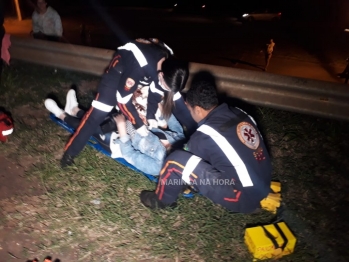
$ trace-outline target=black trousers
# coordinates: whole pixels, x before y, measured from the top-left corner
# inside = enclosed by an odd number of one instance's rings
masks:
[[[73,136],[69,140],[65,147],[65,153],[73,157],[79,154],[85,146],[90,137],[94,134],[100,125],[105,119],[107,117],[111,110],[102,111],[102,110],[95,108],[92,106],[86,113],[83,117]],[[104,74],[99,85],[98,89],[98,93],[95,100],[106,106],[110,106],[111,108],[117,104],[116,95],[116,88],[118,87],[121,75],[116,72],[116,70],[113,70],[112,73]]]
[[[92,135],[100,144],[102,147],[110,153],[111,152],[110,147],[110,137],[111,133],[105,134],[102,131],[101,126],[98,126],[94,133]],[[67,114],[66,115],[64,119],[64,123],[65,122],[71,127],[76,130],[79,126],[81,122],[81,121],[84,116],[86,112],[85,111],[80,109],[78,112],[76,117],[71,116]],[[100,136],[103,135],[102,137]],[[101,138],[103,137],[104,139]]]
[[[72,115],[66,114],[66,115],[64,119],[64,123],[65,122],[71,127],[76,130],[80,124],[81,120],[85,114],[86,112],[83,110],[79,110],[76,117],[70,116]]]
[[[176,100],[172,112],[173,114],[180,123],[182,126],[185,134],[188,139],[189,139],[191,135],[195,132],[197,128],[197,124],[192,117],[185,103],[183,98],[179,98],[181,99]]]
[[[170,154],[166,159],[160,174],[159,181],[156,191],[158,199],[165,204],[169,205],[175,202],[182,191],[190,185],[197,191],[214,202],[221,205],[231,211],[235,212],[239,212],[241,203],[240,202],[241,191],[236,190],[234,180],[228,175],[221,172],[203,160],[187,151],[182,151],[178,150]]]

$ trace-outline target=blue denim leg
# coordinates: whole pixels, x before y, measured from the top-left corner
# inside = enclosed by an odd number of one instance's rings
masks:
[[[156,176],[158,176],[162,167],[163,161],[166,156],[166,149],[160,141],[158,137],[151,132],[145,137],[143,137],[137,133],[133,136],[132,140],[128,137],[121,138],[116,140],[116,143],[120,144],[120,148],[123,158],[129,163],[134,166],[142,172]],[[172,114],[168,121],[168,128],[172,131],[164,131],[157,128],[151,130],[155,132],[160,132],[164,133],[171,144],[173,144],[177,142],[185,139],[182,127],[175,117]]]
[[[157,136],[151,133],[147,137],[143,137],[136,133],[131,141],[130,139],[125,142],[119,140],[115,141],[120,144],[120,148],[123,158],[129,163],[134,166],[138,169],[143,172],[151,175],[158,176],[162,166],[163,161],[166,155],[166,149],[161,143]]]
[[[173,114],[172,114],[168,120],[167,122],[168,126],[168,130],[165,131],[161,129],[157,128],[153,128],[151,131],[156,132],[161,132],[165,134],[167,139],[169,142],[172,145],[177,142],[185,139],[185,137],[182,126],[180,124]]]

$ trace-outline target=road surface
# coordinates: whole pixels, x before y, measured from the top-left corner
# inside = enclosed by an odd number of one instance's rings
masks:
[[[345,55],[341,49],[316,40],[318,36],[310,34],[305,30],[299,31],[302,25],[292,26],[281,23],[266,23],[242,24],[232,17],[214,18],[175,14],[168,9],[124,8],[118,8],[113,10],[97,9],[94,18],[90,15],[69,17],[62,17],[65,39],[72,44],[87,45],[104,48],[113,49],[119,46],[129,38],[146,37],[156,37],[166,42],[174,51],[177,57],[193,62],[218,65],[253,70],[262,70],[264,63],[264,56],[260,51],[271,37],[276,43],[273,56],[268,69],[268,73],[293,76],[342,83],[343,79],[339,79],[335,76],[342,71],[345,66]],[[7,33],[23,37],[28,37],[31,30],[31,19],[26,19],[19,21],[13,17],[5,19],[5,28]],[[82,24],[85,29],[85,36],[82,40],[81,34]],[[312,30],[309,26],[308,30]]]

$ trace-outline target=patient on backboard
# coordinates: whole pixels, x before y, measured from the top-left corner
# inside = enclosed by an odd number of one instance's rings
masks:
[[[109,115],[98,128],[93,136],[100,144],[102,147],[110,153],[112,158],[124,158],[127,162],[143,172],[154,176],[158,176],[164,159],[169,151],[174,147],[182,147],[185,138],[182,126],[172,114],[168,121],[164,120],[161,115],[161,104],[156,115],[160,128],[154,128],[150,130],[149,135],[144,137],[138,134],[131,123],[121,114],[117,111]],[[60,108],[54,100],[49,98],[45,100],[45,107],[58,118],[65,122],[72,128],[76,130],[79,126],[85,114],[84,110],[80,109],[77,101],[75,89],[70,89],[67,94],[66,103],[64,110]],[[147,94],[147,87],[141,87],[133,94],[133,102],[141,117],[145,122]]]

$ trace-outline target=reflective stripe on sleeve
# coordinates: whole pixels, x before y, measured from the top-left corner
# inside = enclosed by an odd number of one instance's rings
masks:
[[[128,43],[125,45],[117,48],[120,50],[126,50],[131,51],[137,60],[141,67],[143,67],[147,65],[148,64],[146,59],[145,57],[139,48],[133,43]]]
[[[211,137],[222,151],[228,159],[235,169],[239,178],[240,181],[243,187],[248,187],[253,186],[253,184],[247,169],[244,163],[236,151],[222,135],[208,125],[201,125],[197,130]]]
[[[150,89],[152,93],[157,93],[161,95],[162,96],[164,96],[164,92],[163,92],[156,88],[154,80],[150,85]]]
[[[12,134],[13,130],[13,128],[10,128],[12,129],[2,131],[2,135],[5,136]]]
[[[257,124],[253,117],[248,114],[243,110],[237,107],[235,108],[246,114],[257,127]]]
[[[133,95],[133,93],[130,94],[124,97],[123,98],[118,90],[117,92],[117,96],[116,94],[117,100],[117,102],[121,104],[127,104],[132,97]]]
[[[110,112],[112,110],[113,106],[108,105],[96,100],[93,100],[92,104],[91,105],[95,108],[104,112]]]
[[[164,46],[168,49],[171,55],[175,54],[174,53],[172,49],[167,45],[163,42]]]
[[[182,175],[182,180],[186,182],[188,184],[190,184],[190,175],[194,170],[197,166],[201,160],[201,158],[197,156],[194,155],[190,157],[183,170]]]
[[[181,92],[177,92],[177,94],[176,92],[173,98],[173,101],[175,101],[181,98],[182,97],[180,93]]]

